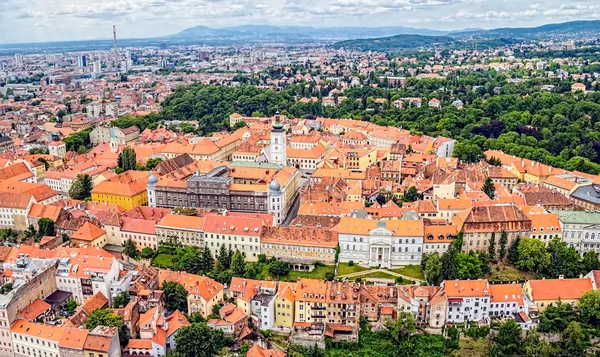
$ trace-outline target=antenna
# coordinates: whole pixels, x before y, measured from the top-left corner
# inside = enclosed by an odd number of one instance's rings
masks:
[[[117,42],[116,31],[116,27],[117,26],[113,25],[113,31],[114,43],[115,61],[115,67],[117,67],[118,69],[119,55],[118,57]]]

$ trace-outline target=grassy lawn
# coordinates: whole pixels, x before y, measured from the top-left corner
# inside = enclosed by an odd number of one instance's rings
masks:
[[[365,282],[367,278],[382,279],[392,279],[402,285],[403,284],[412,284],[412,281],[408,281],[403,279],[400,282],[396,279],[402,279],[384,272],[373,272],[368,274],[367,274],[355,277],[356,278],[350,278],[350,280],[361,279]]]
[[[288,275],[284,277],[281,277],[281,280],[288,281],[296,281],[300,278],[320,279],[321,280],[325,279],[325,274],[328,272],[334,273],[334,266],[330,265],[321,266],[315,267],[315,269],[311,272],[290,271]]]
[[[454,354],[455,357],[483,357],[488,356],[489,342],[486,338],[474,340],[469,338],[459,340],[459,349]]]
[[[259,267],[262,265],[262,270],[259,271],[256,277],[257,280],[273,280],[294,282],[301,278],[319,279],[321,280],[325,279],[325,274],[329,272],[333,273],[335,267],[331,265],[318,266],[311,272],[290,271],[287,276],[282,276],[278,278],[274,277],[268,270],[268,264],[260,264]]]
[[[362,267],[355,264],[353,266],[349,266],[348,263],[339,263],[338,268],[338,276],[350,274],[360,272],[366,270],[370,269],[368,268]]]
[[[512,281],[517,281],[533,279],[535,274],[533,273],[520,271],[513,266],[509,265],[496,265],[492,267],[492,272],[488,278],[491,281],[505,282]]]
[[[419,265],[408,265],[402,268],[391,269],[391,271],[417,279],[424,280],[424,276]]]
[[[163,269],[170,268],[173,266],[172,261],[175,256],[170,254],[163,253],[159,253],[152,261],[152,265]]]

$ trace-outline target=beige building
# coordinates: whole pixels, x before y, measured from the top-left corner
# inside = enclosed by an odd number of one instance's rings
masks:
[[[159,243],[164,242],[173,242],[188,246],[204,247],[203,233],[204,229],[205,217],[187,216],[169,214],[164,216],[156,225],[156,236]]]

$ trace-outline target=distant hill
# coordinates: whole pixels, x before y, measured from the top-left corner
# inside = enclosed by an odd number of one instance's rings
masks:
[[[447,47],[455,45],[458,41],[448,36],[432,36],[410,35],[399,35],[389,37],[366,39],[361,39],[341,41],[334,44],[333,47],[336,49],[344,48],[365,51],[376,51],[381,52],[406,49],[414,49],[424,47],[429,47],[440,46]]]
[[[600,20],[593,20],[589,21],[575,21],[553,24],[548,24],[536,27],[506,28],[500,28],[488,30],[458,31],[452,32],[448,35],[455,37],[472,36],[497,37],[517,36],[520,37],[549,37],[557,35],[572,35],[584,33],[587,33],[591,35],[600,34]]]
[[[434,30],[395,26],[377,27],[335,27],[317,28],[309,26],[281,26],[259,25],[241,25],[224,28],[211,28],[204,26],[198,26],[186,29],[178,33],[162,38],[182,40],[184,39],[197,40],[200,38],[221,39],[248,39],[263,40],[285,39],[330,40],[382,37],[403,34],[413,34],[431,36],[446,35],[449,32]]]

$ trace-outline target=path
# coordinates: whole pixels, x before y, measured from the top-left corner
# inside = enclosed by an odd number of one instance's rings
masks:
[[[341,279],[358,277],[372,273],[381,272],[391,275],[391,276],[400,277],[406,280],[414,281],[418,284],[424,282],[423,280],[408,276],[394,272],[389,270],[378,268],[376,269],[366,270],[339,276],[338,278],[343,278]]]

